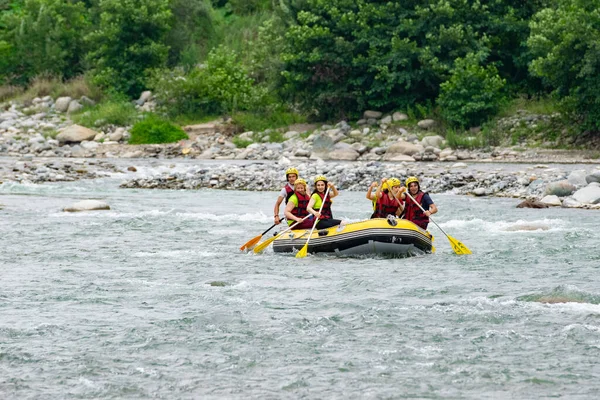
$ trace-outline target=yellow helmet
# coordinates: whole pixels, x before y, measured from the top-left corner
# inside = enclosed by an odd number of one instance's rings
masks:
[[[297,169],[293,167],[291,167],[286,170],[286,178],[287,178],[289,174],[296,174],[297,178],[299,175],[299,173]]]
[[[307,185],[307,183],[304,179],[300,178],[299,178],[294,182],[294,186],[298,185],[299,184]]]
[[[407,178],[405,182],[406,187],[408,187],[410,184],[411,183],[415,182],[420,185],[419,181],[417,177],[412,176],[408,178]]]
[[[320,181],[322,181],[327,182],[327,178],[326,177],[322,175],[319,175],[314,178],[314,182],[315,184]]]
[[[400,186],[401,184],[400,180],[396,178],[390,178],[387,182],[389,188],[391,188],[396,186]]]

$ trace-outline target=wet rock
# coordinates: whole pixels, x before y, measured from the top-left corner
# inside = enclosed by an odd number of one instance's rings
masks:
[[[64,208],[63,207],[63,211],[68,212],[79,212],[83,211],[102,210],[111,210],[108,204],[102,201],[94,200],[84,200],[79,202],[78,202]]]
[[[548,208],[548,205],[545,204],[539,201],[533,200],[531,199],[527,199],[516,206],[516,208]]]

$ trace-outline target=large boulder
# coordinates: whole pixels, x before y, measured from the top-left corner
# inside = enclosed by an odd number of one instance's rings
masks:
[[[90,141],[94,140],[98,132],[82,126],[78,125],[71,125],[58,134],[56,138],[60,143],[78,143],[85,140]]]
[[[600,184],[596,182],[592,182],[587,186],[583,188],[578,190],[574,193],[572,197],[577,201],[581,203],[588,204],[596,204],[600,203]]]
[[[515,207],[520,208],[548,208],[548,205],[543,203],[542,202],[530,199],[527,199],[522,202]]]
[[[570,183],[577,187],[581,187],[586,186],[588,182],[586,182],[586,174],[585,170],[575,170],[570,173],[567,179],[569,183]]]
[[[108,204],[102,201],[96,200],[84,200],[79,202],[78,202],[64,208],[63,211],[68,212],[93,211],[91,210],[111,210]]]
[[[436,122],[434,120],[430,119],[426,119],[419,121],[417,124],[419,128],[423,129],[428,130],[432,128],[436,125]]]
[[[444,138],[438,135],[434,135],[432,136],[426,136],[422,139],[421,144],[426,147],[428,146],[432,146],[436,148],[440,148],[443,146],[444,142]]]
[[[585,177],[586,182],[589,183],[596,182],[600,183],[600,171],[595,171]]]
[[[549,206],[562,206],[562,203],[559,197],[555,195],[550,195],[543,197],[540,201],[540,202]]]
[[[420,152],[422,148],[412,143],[401,140],[397,141],[399,142],[394,143],[387,148],[386,154],[392,155],[396,155],[401,154],[411,156]]]
[[[59,112],[65,112],[68,110],[69,104],[72,100],[72,98],[70,97],[59,97],[55,102],[54,106],[56,111]]]
[[[561,197],[570,196],[577,188],[567,180],[561,180],[563,181],[552,182],[547,185],[545,191],[545,195],[555,195]]]
[[[364,111],[363,118],[367,120],[370,119],[380,119],[383,114],[382,112],[370,110]]]

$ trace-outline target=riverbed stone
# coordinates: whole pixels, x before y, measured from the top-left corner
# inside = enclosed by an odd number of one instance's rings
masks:
[[[96,200],[83,200],[66,207],[62,211],[69,212],[76,212],[98,210],[110,210],[110,206],[106,203],[102,201]]]
[[[600,183],[592,182],[587,186],[583,188],[576,191],[572,196],[575,200],[581,203],[588,204],[596,204],[600,203]]]
[[[545,189],[545,195],[555,195],[561,197],[570,196],[577,188],[567,180],[563,180],[556,182],[552,182],[547,185]]]
[[[57,135],[56,139],[61,143],[67,143],[72,142],[77,143],[86,140],[90,141],[94,139],[98,132],[82,126],[74,124],[68,127],[63,130]]]
[[[549,206],[562,206],[562,203],[559,197],[555,195],[548,195],[543,197],[540,201],[540,202]]]

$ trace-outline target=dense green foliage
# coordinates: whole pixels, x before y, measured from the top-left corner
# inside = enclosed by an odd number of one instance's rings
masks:
[[[499,77],[496,67],[491,64],[484,68],[480,63],[480,56],[470,53],[464,58],[457,59],[449,80],[441,84],[441,93],[438,99],[442,114],[446,120],[461,127],[469,127],[476,126],[481,124],[496,114],[505,100],[503,89],[505,85],[505,80]]]
[[[122,93],[133,99],[143,90],[152,89],[168,117],[200,121],[210,115],[232,115],[244,128],[299,119],[298,113],[320,120],[359,117],[364,110],[403,111],[412,117],[442,116],[448,126],[459,129],[481,124],[498,114],[506,100],[522,96],[543,98],[552,93],[562,110],[584,122],[584,128],[600,131],[600,45],[600,0],[474,0],[387,0],[0,0],[0,96],[4,98],[45,77],[66,80],[83,75],[107,94]]]
[[[597,131],[600,129],[600,0],[559,0],[557,9],[547,8],[537,13],[531,25],[532,29],[528,42],[532,52],[536,57],[531,64],[531,69],[534,74],[543,78],[553,89],[566,108],[582,118],[587,128]]]
[[[136,123],[131,130],[131,137],[129,141],[130,144],[152,144],[171,143],[188,138],[188,135],[180,128],[168,121],[154,114],[149,114],[141,121]]]
[[[71,117],[78,124],[92,128],[102,127],[108,125],[126,126],[132,124],[135,120],[137,112],[133,104],[125,99],[110,99],[97,105],[88,108],[77,114]]]

